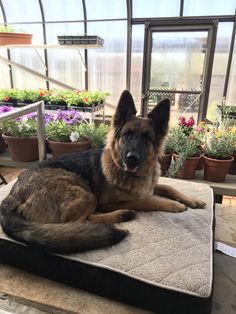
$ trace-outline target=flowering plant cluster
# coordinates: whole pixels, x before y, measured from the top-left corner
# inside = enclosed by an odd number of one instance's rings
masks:
[[[47,104],[52,105],[62,105],[70,107],[71,106],[90,106],[93,104],[98,104],[104,101],[109,94],[105,92],[99,91],[90,91],[82,90],[84,91],[77,90],[71,91],[73,90],[48,90],[39,88],[41,89],[35,90],[28,90],[8,89],[4,89],[0,90],[0,100],[1,102],[17,104],[15,103],[30,103],[42,100]]]
[[[36,113],[29,113],[29,114],[21,116],[15,119],[9,120],[2,123],[1,123],[0,127],[1,133],[3,133],[6,135],[17,137],[32,137],[37,135],[37,126]],[[0,115],[7,112],[14,110],[15,110],[13,107],[3,106],[1,107],[0,108]]]
[[[204,147],[204,152],[209,158],[224,160],[229,159],[229,157],[234,151],[236,141],[234,132],[232,132],[228,129],[210,129],[206,134],[205,142]]]
[[[89,139],[94,147],[101,147],[105,144],[105,140],[108,130],[108,126],[102,123],[98,125],[82,122],[82,118],[80,113],[74,109],[64,111],[58,110],[54,113],[46,113],[44,117],[47,138],[54,141],[65,142],[75,142],[87,140]],[[37,117],[36,113],[29,113],[29,114],[21,116],[15,119],[9,120],[1,124],[0,128],[2,133],[6,135],[18,137],[29,137],[36,136],[37,132]],[[0,109],[0,114],[16,109],[15,108],[6,106],[2,106]]]
[[[186,117],[182,116],[181,115],[178,119],[179,121],[178,125],[180,126],[185,134],[188,135],[192,132],[194,124],[195,124],[195,121],[192,115],[191,117],[187,119]]]

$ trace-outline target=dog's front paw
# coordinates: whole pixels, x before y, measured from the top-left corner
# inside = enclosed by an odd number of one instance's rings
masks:
[[[131,210],[127,210],[123,209],[125,210],[120,210],[120,215],[119,222],[126,222],[134,219],[136,214],[135,211]]]
[[[187,210],[187,208],[185,204],[175,201],[171,201],[171,202],[168,203],[170,204],[165,204],[165,205],[163,208],[161,207],[158,209],[162,211],[175,213],[182,212],[186,210]]]
[[[188,199],[190,200],[186,200],[185,205],[186,205],[191,208],[204,208],[206,205],[206,203],[198,199]]]

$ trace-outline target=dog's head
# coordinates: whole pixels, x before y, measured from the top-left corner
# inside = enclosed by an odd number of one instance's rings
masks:
[[[156,156],[162,152],[164,138],[168,131],[168,125],[170,113],[170,103],[168,99],[164,99],[155,106],[153,110],[149,113],[147,118],[136,117],[136,111],[133,99],[129,91],[125,90],[121,95],[115,114],[113,118],[111,131],[108,137],[107,147],[111,149],[113,154],[113,158],[117,165],[125,171],[132,173],[136,173],[142,171],[149,162],[156,160]]]

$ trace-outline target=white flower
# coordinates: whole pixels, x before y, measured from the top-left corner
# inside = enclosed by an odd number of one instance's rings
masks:
[[[71,142],[77,142],[79,140],[80,136],[78,132],[71,132],[70,137]]]

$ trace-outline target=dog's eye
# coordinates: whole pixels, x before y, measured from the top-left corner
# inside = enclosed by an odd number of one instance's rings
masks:
[[[144,139],[148,141],[152,141],[152,139],[149,133],[143,133],[142,136]]]
[[[129,130],[127,131],[122,135],[126,138],[128,138],[132,137],[133,133],[133,132]]]

